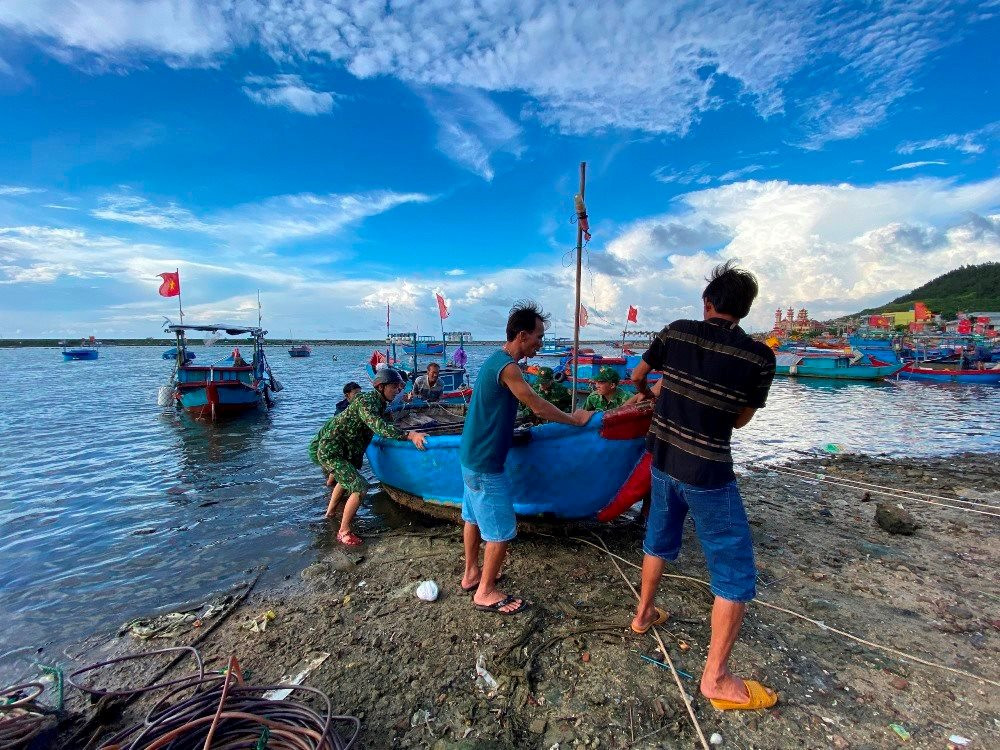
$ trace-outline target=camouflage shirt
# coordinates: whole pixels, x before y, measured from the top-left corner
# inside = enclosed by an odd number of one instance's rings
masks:
[[[584,403],[582,408],[586,410],[597,411],[603,411],[613,409],[622,406],[631,396],[620,387],[616,387],[608,399],[606,400],[596,391],[590,393]]]
[[[569,391],[565,386],[558,382],[553,382],[548,391],[544,391],[539,383],[535,382],[531,387],[534,392],[542,398],[563,411],[569,410],[571,403],[571,395]],[[521,406],[519,416],[523,418],[530,416],[534,413],[526,406]]]
[[[375,434],[391,439],[406,440],[406,432],[400,430],[384,418],[389,404],[376,389],[361,394],[353,399],[347,408],[324,424],[314,441],[316,445],[316,454],[336,455],[359,465],[366,449]],[[313,453],[311,444],[309,452]]]

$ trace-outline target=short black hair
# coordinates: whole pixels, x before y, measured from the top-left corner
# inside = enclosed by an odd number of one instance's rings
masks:
[[[357,382],[351,381],[344,385],[343,389],[343,393],[345,396],[356,390],[361,390],[361,386]]]
[[[439,363],[435,362],[429,362],[427,366],[427,370],[428,370],[432,367],[436,368],[439,370],[441,369],[441,365]]]
[[[717,312],[739,318],[743,318],[749,313],[751,306],[759,291],[758,283],[754,275],[745,269],[736,268],[736,260],[732,259],[715,267],[707,280],[708,284],[702,295],[703,300],[710,302]]]
[[[540,320],[545,328],[549,321],[549,315],[543,312],[541,308],[533,300],[518,300],[510,311],[506,327],[507,342],[514,341],[520,332],[533,332]]]

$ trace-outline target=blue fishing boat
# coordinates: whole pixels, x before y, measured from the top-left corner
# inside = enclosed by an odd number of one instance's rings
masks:
[[[439,403],[448,404],[462,404],[467,403],[472,393],[465,364],[464,344],[471,340],[471,335],[464,331],[443,333],[443,347],[440,353],[439,377],[444,389]],[[426,366],[420,367],[416,333],[390,333],[387,337],[387,348],[385,352],[374,351],[366,367],[366,372],[370,378],[374,378],[376,371],[383,365],[391,366],[401,371],[406,379],[406,388],[389,409],[395,410],[402,409],[404,402],[403,397],[412,390],[413,383],[418,376],[426,373]],[[447,343],[458,344],[451,361],[447,356]],[[407,407],[426,405],[423,400],[417,399],[407,403]],[[404,353],[408,354],[408,358],[398,357],[397,346]]]
[[[540,357],[553,358],[560,358],[568,356],[572,350],[573,346],[573,341],[567,338],[560,337],[544,344],[535,356]]]
[[[80,347],[69,347],[62,341],[62,355],[65,361],[88,360],[96,360],[99,356],[99,342],[96,342],[93,336],[81,341]]]
[[[514,443],[507,458],[505,472],[517,490],[514,511],[521,516],[579,519],[593,518],[611,503],[640,460],[645,450],[645,438],[652,419],[652,406],[644,405],[596,413],[584,428],[552,423],[516,429]],[[429,408],[402,411],[396,423],[402,428],[427,432],[426,451],[419,451],[411,443],[375,437],[366,451],[373,472],[389,495],[397,502],[435,515],[456,518],[462,505],[463,485],[459,456],[464,407]]]
[[[288,351],[289,356],[293,358],[302,358],[311,356],[312,351],[310,346],[302,344],[304,345],[295,345],[289,348]]]
[[[955,365],[943,363],[922,362],[918,363],[914,362],[906,365],[898,372],[897,377],[900,379],[930,382],[993,385],[1000,384],[1000,369],[962,369]]]
[[[177,406],[185,409],[195,417],[215,420],[244,413],[263,406],[270,407],[273,403],[271,394],[281,390],[282,386],[273,375],[263,349],[264,330],[258,327],[233,326],[224,324],[204,325],[167,325],[166,330],[177,335],[177,352],[173,377],[173,399]],[[206,365],[194,365],[186,357],[186,331],[213,332],[223,331],[229,335],[249,335],[252,341],[253,351],[249,360],[245,359],[236,346],[230,355]]]
[[[566,357],[553,369],[556,380],[585,393],[593,389],[594,379],[602,368],[606,367],[615,371],[619,376],[619,387],[631,394],[635,394],[635,388],[631,381],[632,371],[642,359],[641,355],[635,354],[618,357],[581,353],[577,362],[574,376],[570,357]],[[537,367],[529,367],[525,373],[525,379],[532,384],[537,376]],[[661,373],[654,371],[647,376],[647,382],[651,385],[661,377]]]
[[[163,352],[162,358],[166,360],[176,360],[178,351],[176,347],[173,347]],[[185,355],[187,361],[194,360],[196,357],[195,353],[186,350]]]
[[[853,356],[830,354],[811,354],[788,352],[777,352],[775,374],[784,376],[855,380],[880,380],[890,377],[900,370],[903,366],[901,362],[887,363],[869,355],[860,354]]]
[[[415,355],[431,356],[442,355],[445,351],[445,343],[433,336],[425,335],[415,336],[415,341],[401,346],[403,353],[409,355]]]

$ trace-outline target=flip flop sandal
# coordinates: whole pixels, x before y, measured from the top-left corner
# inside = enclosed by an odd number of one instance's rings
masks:
[[[344,532],[338,534],[336,538],[339,543],[349,547],[355,547],[363,544],[363,540],[351,532]]]
[[[647,633],[650,628],[656,625],[660,625],[666,622],[669,617],[669,613],[666,611],[656,606],[657,617],[648,625],[642,629],[638,629],[630,624],[630,627],[633,632],[640,635]]]
[[[710,699],[711,704],[718,710],[722,711],[729,710],[757,710],[769,708],[775,705],[778,700],[777,692],[769,689],[759,682],[754,680],[743,680],[747,690],[749,698],[746,702],[738,703],[723,699]]]
[[[475,608],[480,611],[497,613],[503,615],[514,615],[523,612],[530,607],[529,602],[513,595],[508,595],[503,599],[491,605],[484,605],[474,604]],[[520,606],[513,610],[507,611],[503,611],[503,607],[507,606],[520,599]]]
[[[478,587],[480,582],[478,581],[469,587],[462,585],[461,587],[464,592],[472,594],[476,591]],[[501,573],[495,578],[495,583],[501,582],[505,577],[503,573]]]

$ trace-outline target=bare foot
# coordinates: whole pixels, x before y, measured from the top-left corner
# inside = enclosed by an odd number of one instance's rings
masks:
[[[333,474],[332,473],[327,476],[327,478],[324,484],[328,487],[332,487],[335,483],[335,479]]]
[[[466,570],[461,582],[462,589],[469,590],[475,587],[478,587],[481,577],[481,570],[478,566],[467,570]]]
[[[709,699],[724,700],[740,703],[747,702],[750,697],[742,679],[736,677],[727,672],[714,679],[709,679],[707,675],[703,675],[700,687],[701,693]]]
[[[506,595],[494,589],[492,592],[480,599],[478,592],[473,598],[474,604],[481,606],[488,606],[493,605],[505,599]],[[504,613],[511,613],[521,609],[524,603],[521,598],[514,598],[511,602],[498,610]]]

